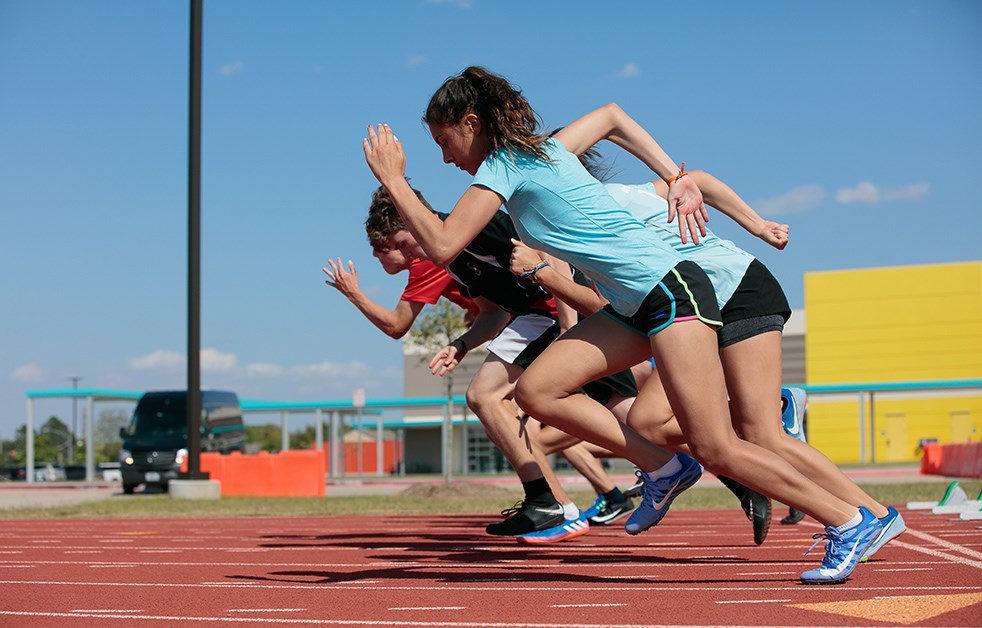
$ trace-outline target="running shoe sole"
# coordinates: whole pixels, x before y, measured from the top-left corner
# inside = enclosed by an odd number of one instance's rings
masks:
[[[589,532],[590,528],[589,522],[582,516],[575,520],[568,520],[561,524],[555,527],[518,536],[516,538],[519,543],[536,545],[543,544],[550,544],[572,539],[583,535]]]

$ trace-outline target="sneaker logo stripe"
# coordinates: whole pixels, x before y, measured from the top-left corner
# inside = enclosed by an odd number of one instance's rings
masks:
[[[653,505],[656,510],[661,509],[667,500],[672,496],[675,489],[679,484],[681,482],[681,478],[677,480],[667,492],[661,500],[657,501],[653,501]]]

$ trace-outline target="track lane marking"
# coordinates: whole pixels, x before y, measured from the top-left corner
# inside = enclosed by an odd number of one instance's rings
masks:
[[[173,622],[189,622],[244,623],[337,625],[413,627],[428,628],[454,628],[458,627],[477,628],[652,628],[650,623],[643,624],[577,623],[502,623],[449,621],[409,621],[405,620],[393,621],[374,619],[351,620],[288,618],[218,617],[121,615],[92,614],[87,617],[99,618],[151,620]],[[0,610],[0,615],[24,617],[60,617],[73,618],[86,617],[84,614],[5,611]],[[759,625],[734,625],[727,628],[759,628]],[[687,625],[687,628],[711,628],[703,625]]]
[[[957,563],[978,569],[982,569],[982,561],[973,560],[960,556],[948,554],[939,550],[927,547],[911,544],[895,539],[890,542],[896,546],[922,553],[938,558]]]
[[[966,555],[972,558],[982,561],[982,553],[937,537],[917,530],[908,529],[905,533],[915,537],[946,548]]]
[[[219,584],[136,582],[45,581],[41,580],[0,580],[0,585],[53,586],[68,586],[172,588],[239,588],[317,590],[344,590],[353,591],[363,589],[349,583],[333,584],[303,584],[275,580],[268,584],[231,582]],[[760,592],[760,586],[705,587],[701,586],[628,586],[622,587],[578,586],[551,586],[530,588],[528,583],[519,586],[469,587],[461,586],[376,586],[376,590],[401,591],[505,591],[528,592],[598,591],[603,592],[692,591],[732,592],[739,591]],[[980,587],[974,585],[952,586],[904,586],[851,586],[847,589],[852,592],[913,591],[963,591],[978,592]],[[793,591],[828,595],[826,587],[803,587],[796,582],[768,587],[772,591]]]
[[[460,606],[427,606],[425,607],[391,607],[386,610],[393,611],[421,611],[460,610],[466,610],[468,607]]]
[[[623,607],[629,606],[625,603],[595,603],[591,604],[587,603],[582,603],[580,604],[554,604],[550,606],[553,608],[600,608]]]

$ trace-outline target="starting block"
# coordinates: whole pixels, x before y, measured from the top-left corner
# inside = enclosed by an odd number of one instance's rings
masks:
[[[950,514],[971,511],[977,511],[982,509],[982,501],[978,500],[969,500],[967,495],[964,490],[959,484],[956,479],[949,484],[942,499],[937,502],[907,502],[907,510],[931,510],[935,514]]]

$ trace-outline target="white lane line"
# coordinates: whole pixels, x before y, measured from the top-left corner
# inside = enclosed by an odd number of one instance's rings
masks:
[[[383,580],[359,580],[349,583],[355,585],[378,584],[383,582]]]
[[[943,547],[950,550],[962,553],[972,558],[982,561],[982,552],[975,551],[961,545],[958,545],[932,535],[916,530],[909,529],[905,532],[907,534]]]
[[[444,568],[446,565],[435,563],[408,562],[330,563],[266,562],[220,562],[132,561],[49,561],[30,561],[36,564],[63,565],[84,565],[101,564],[114,565],[125,564],[135,566],[160,567],[164,566],[179,567],[205,567],[209,566],[230,567],[307,567],[340,568],[353,568],[362,569],[366,568],[403,566],[410,567],[434,567]],[[7,563],[23,563],[23,560],[0,560],[0,567]],[[455,567],[473,567],[473,563],[461,563]]]
[[[141,609],[73,609],[68,612],[75,613],[107,614],[127,614],[140,613],[145,612]]]
[[[769,603],[788,603],[793,600],[787,599],[767,599],[765,600],[717,600],[716,603],[719,604],[746,604]]]
[[[518,586],[449,586],[445,585],[433,586],[376,586],[376,590],[421,592],[438,591],[454,591],[469,592],[473,591],[560,592],[566,591],[625,592],[692,591],[730,592],[761,591],[759,586],[739,586],[715,587],[654,585],[646,586],[542,586],[531,589],[528,583]],[[71,586],[157,588],[195,589],[200,588],[248,588],[280,590],[359,590],[363,588],[350,583],[322,584],[300,584],[288,581],[276,581],[266,584],[260,582],[236,584],[230,583],[208,584],[145,582],[43,581],[35,580],[0,580],[0,585],[53,586]],[[874,587],[850,586],[849,591],[879,593],[885,591],[898,591],[908,593],[915,591],[944,592],[961,591],[978,592],[978,585],[934,586],[878,586]],[[826,587],[803,588],[796,580],[783,585],[768,585],[771,591],[800,591],[828,592]]]
[[[464,610],[468,607],[460,606],[448,606],[442,607],[432,606],[430,607],[391,607],[386,610],[393,611],[426,611],[449,610]]]
[[[917,545],[911,544],[895,539],[891,541],[892,545],[919,552],[938,558],[980,569],[982,569],[982,561],[972,560],[961,556],[953,555],[934,549]]]
[[[776,571],[772,572],[749,572],[739,573],[736,575],[743,576],[760,576],[783,575],[795,575],[799,573],[798,571],[790,572],[785,572]]]
[[[0,615],[23,617],[43,617],[47,618],[62,617],[75,619],[81,617],[150,620],[166,622],[173,624],[180,622],[247,623],[256,624],[327,625],[352,626],[379,626],[437,628],[575,628],[600,628],[600,624],[542,623],[501,623],[449,621],[388,621],[376,619],[325,619],[233,617],[171,616],[120,615],[42,612],[12,611],[0,611]],[[603,624],[608,628],[650,628],[650,624]],[[686,628],[707,628],[697,624]],[[750,628],[747,626],[734,626],[730,628]]]
[[[267,608],[265,609],[228,609],[227,612],[238,613],[281,613],[304,612],[309,609],[297,608],[292,609],[284,608]]]
[[[611,603],[605,604],[599,603],[589,604],[583,603],[585,604],[555,604],[550,606],[553,608],[586,608],[599,607],[603,608],[616,607],[624,607],[628,605],[625,603]]]
[[[879,568],[875,570],[881,572],[900,572],[923,571],[934,571],[934,569],[930,567],[917,567],[913,568]]]
[[[96,569],[111,568],[132,568],[138,565],[126,564],[93,564],[87,566],[90,568]]]
[[[177,550],[139,550],[138,553],[143,554],[176,554],[181,552]]]

